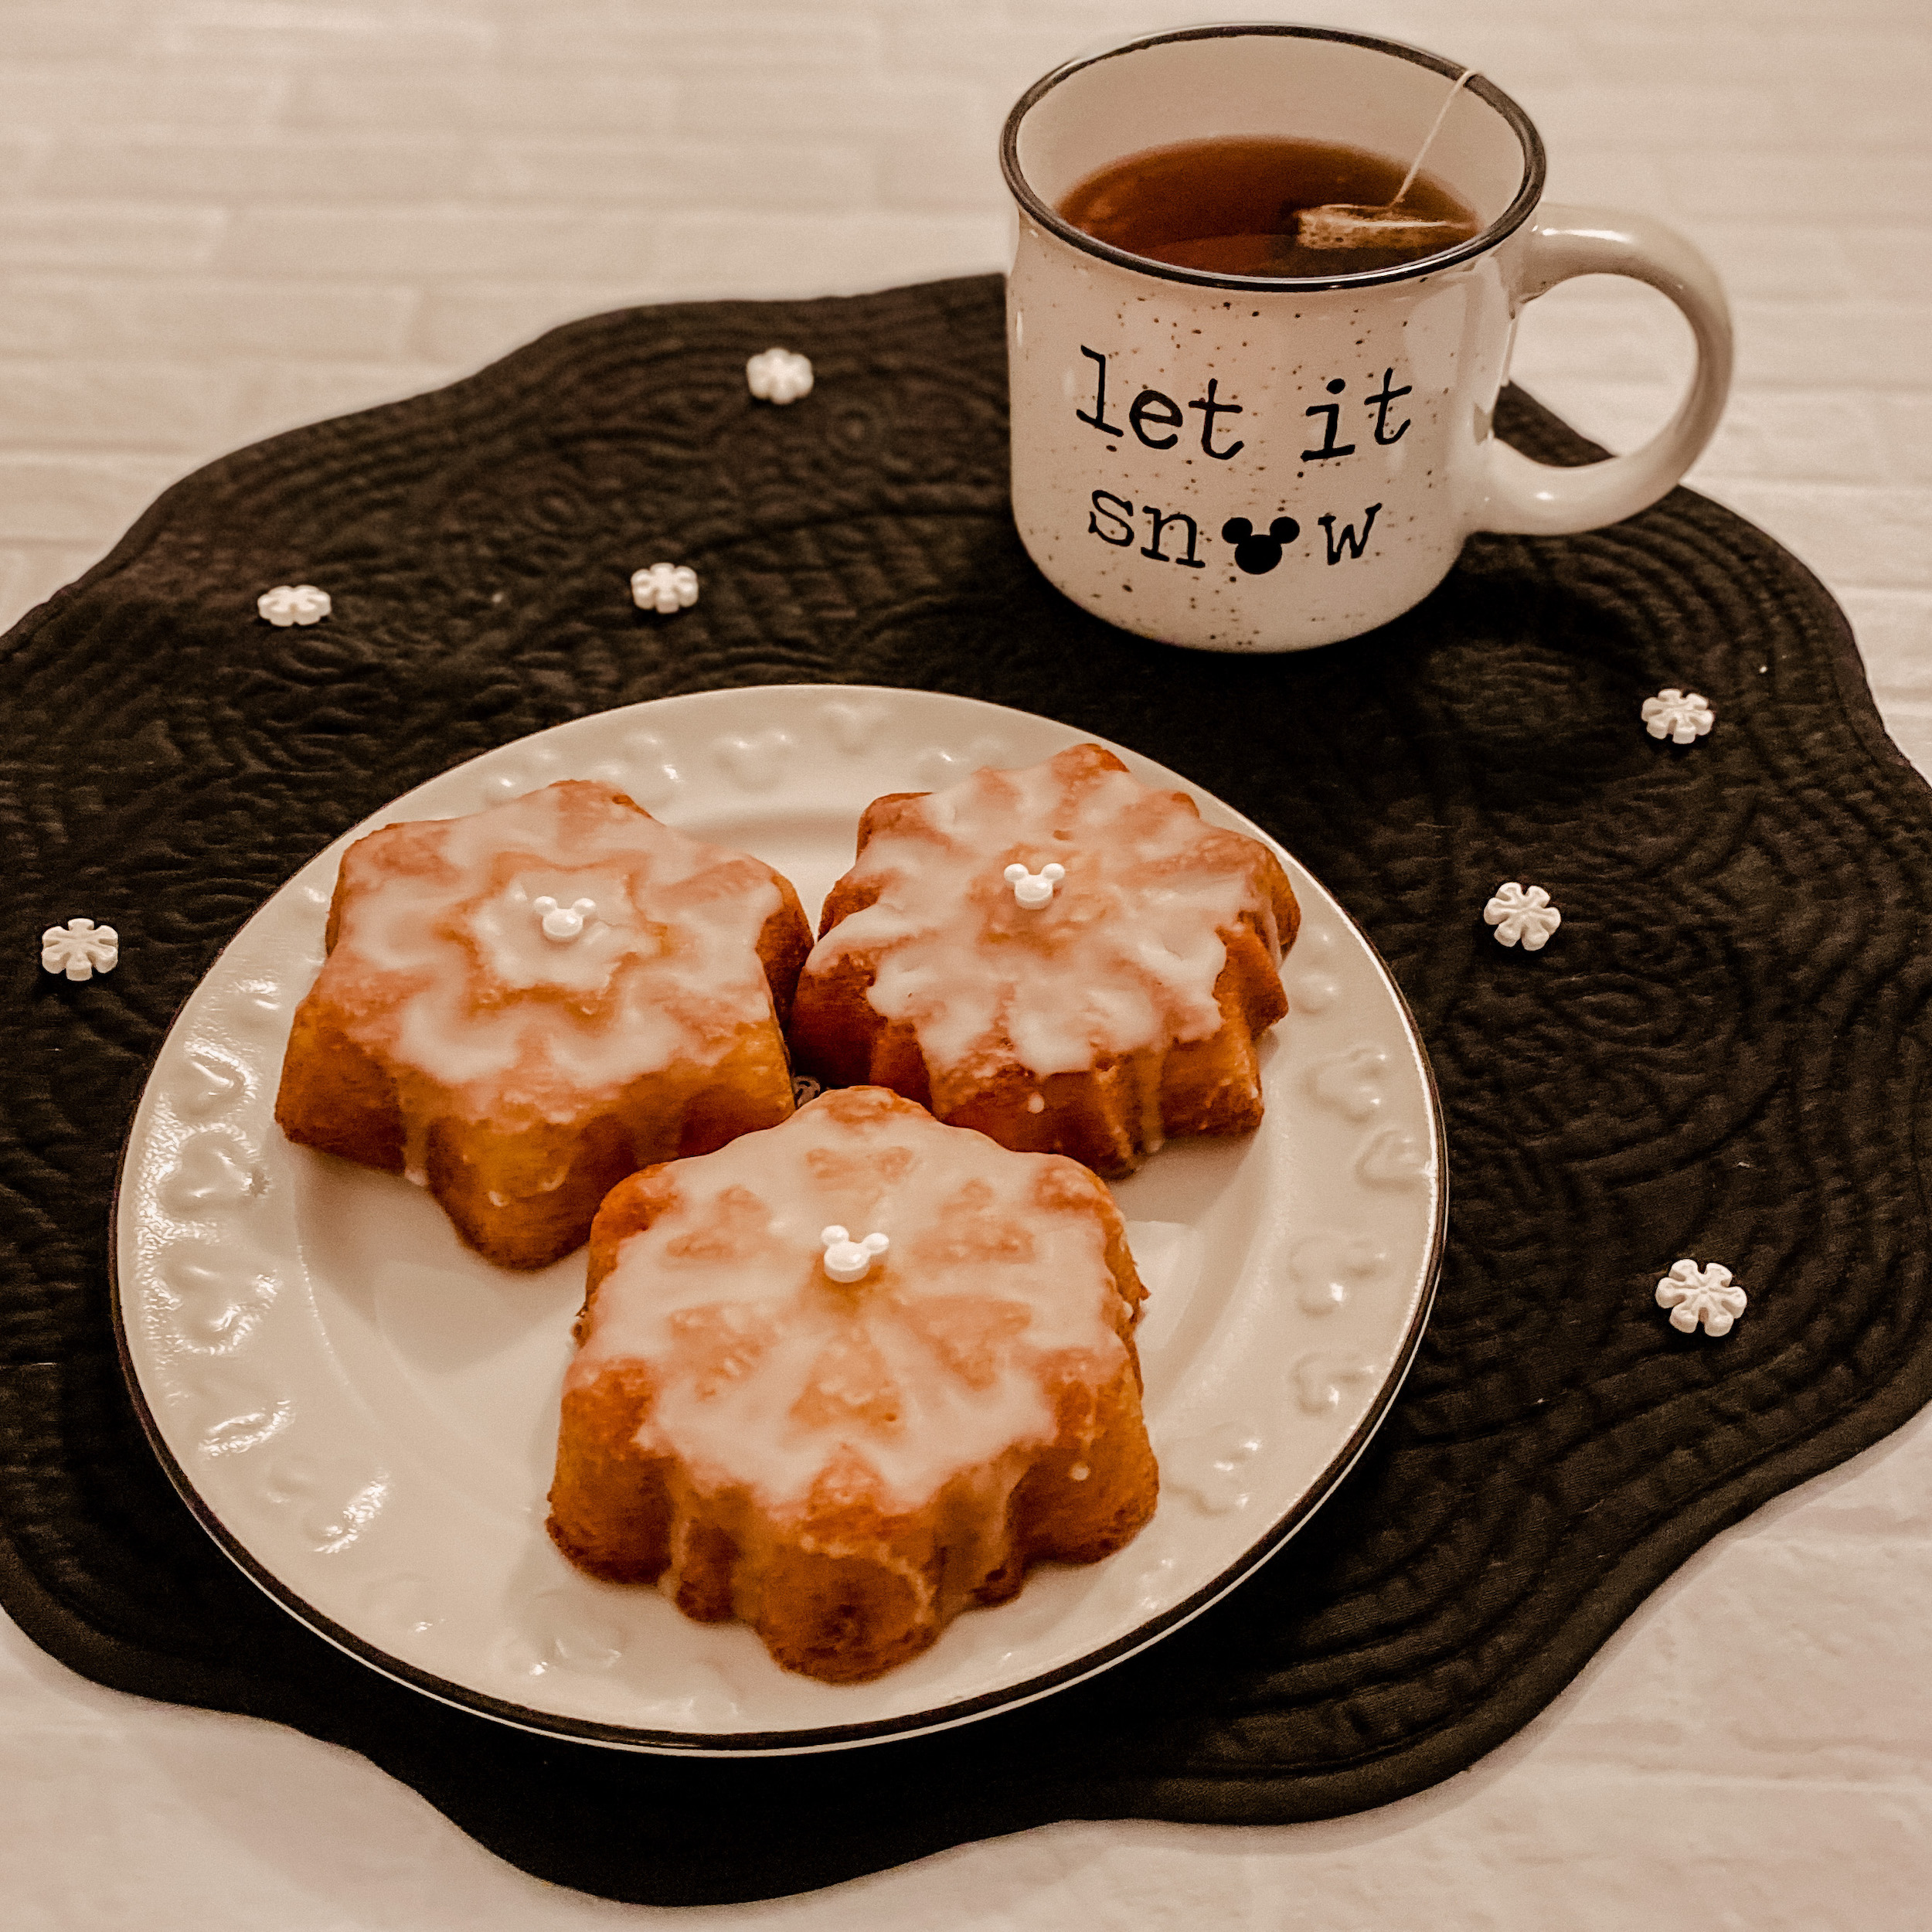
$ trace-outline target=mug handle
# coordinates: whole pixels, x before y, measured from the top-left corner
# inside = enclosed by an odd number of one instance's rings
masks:
[[[1524,231],[1505,270],[1514,311],[1563,281],[1588,274],[1625,274],[1658,289],[1678,306],[1694,332],[1697,362],[1688,393],[1668,423],[1639,450],[1577,468],[1560,468],[1532,461],[1490,433],[1485,441],[1487,492],[1472,527],[1495,532],[1554,536],[1597,529],[1649,507],[1675,485],[1705,447],[1721,415],[1733,371],[1733,334],[1727,304],[1716,272],[1689,241],[1662,224],[1639,216],[1580,206],[1544,208]]]

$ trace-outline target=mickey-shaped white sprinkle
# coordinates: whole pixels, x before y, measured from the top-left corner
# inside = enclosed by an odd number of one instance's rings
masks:
[[[589,897],[578,897],[570,907],[563,907],[555,898],[545,894],[532,901],[533,910],[541,916],[542,930],[547,938],[556,943],[568,943],[580,936],[587,917],[596,913],[595,901]]]
[[[117,934],[111,926],[97,926],[89,918],[71,919],[65,927],[53,926],[43,932],[42,964],[50,973],[63,973],[70,981],[87,981],[96,971],[104,974],[114,969],[118,961]]]
[[[333,605],[328,593],[312,585],[277,586],[262,594],[257,599],[257,613],[262,619],[279,628],[312,625],[329,616]]]
[[[1702,695],[1685,692],[1675,687],[1664,689],[1655,697],[1645,699],[1641,707],[1641,718],[1650,736],[1660,740],[1667,737],[1679,745],[1688,745],[1710,730],[1714,722],[1715,712]]]
[[[1548,890],[1539,886],[1526,889],[1518,882],[1502,883],[1484,908],[1484,920],[1495,929],[1497,941],[1507,947],[1520,944],[1526,952],[1538,951],[1545,945],[1562,922],[1560,912],[1551,903]]]
[[[828,1277],[841,1284],[852,1284],[866,1278],[875,1258],[887,1251],[890,1240],[885,1233],[876,1231],[867,1234],[862,1241],[852,1241],[844,1226],[832,1225],[822,1229],[820,1238],[825,1247],[824,1267]]]
[[[1056,885],[1066,877],[1064,866],[1050,861],[1036,875],[1022,863],[1015,862],[1005,867],[1003,876],[1012,886],[1015,900],[1021,907],[1031,910],[1043,907],[1053,899]]]
[[[745,366],[748,385],[753,396],[779,405],[787,405],[809,394],[814,385],[814,371],[810,360],[804,355],[775,346],[750,358]]]
[[[699,581],[695,570],[689,566],[661,562],[633,573],[630,582],[634,603],[641,610],[655,610],[658,614],[668,615],[695,604],[699,599]]]

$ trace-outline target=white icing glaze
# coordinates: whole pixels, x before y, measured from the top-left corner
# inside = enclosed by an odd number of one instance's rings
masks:
[[[354,847],[344,860],[338,933],[317,988],[356,1018],[358,1037],[452,1087],[484,1082],[607,1089],[687,1060],[705,1063],[738,1026],[770,1021],[770,992],[755,947],[765,921],[781,905],[780,889],[762,862],[700,842],[648,817],[607,787],[566,781],[468,817],[386,828]],[[563,944],[546,935],[544,900],[556,908],[589,906],[577,935]]]
[[[778,1128],[745,1134],[714,1154],[675,1164],[676,1201],[624,1246],[594,1296],[589,1331],[570,1378],[578,1386],[620,1361],[647,1364],[657,1396],[639,1440],[683,1462],[702,1489],[743,1485],[770,1508],[801,1499],[835,1457],[855,1453],[906,1508],[920,1508],[954,1474],[988,1463],[1012,1446],[1050,1442],[1056,1430],[1040,1365],[1073,1356],[1090,1382],[1111,1382],[1125,1353],[1114,1323],[1121,1304],[1090,1182],[1056,1157],[1014,1154],[869,1088],[826,1094]],[[862,1281],[845,1287],[827,1279],[821,1241],[828,1215],[890,1236]]]
[[[823,971],[849,953],[879,956],[869,1000],[886,1019],[911,1026],[929,1067],[940,1071],[1013,1057],[1038,1077],[1092,1069],[1101,1059],[1209,1036],[1221,1024],[1213,990],[1226,957],[1222,933],[1250,914],[1279,959],[1271,902],[1257,882],[1261,849],[1242,835],[1206,826],[1182,796],[1152,791],[1104,764],[1096,747],[1077,747],[1043,764],[1014,771],[980,770],[960,784],[903,803],[866,845],[849,880],[879,890],[874,903],[848,915],[818,942],[804,970]],[[1017,864],[1030,879],[1056,866],[1063,878],[1037,907],[1019,901],[1007,869]]]

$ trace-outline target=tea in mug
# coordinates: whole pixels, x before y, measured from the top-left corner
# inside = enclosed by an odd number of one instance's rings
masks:
[[[1417,261],[1474,236],[1481,226],[1474,212],[1432,175],[1418,172],[1396,207],[1409,164],[1338,143],[1247,135],[1202,139],[1144,151],[1108,164],[1078,184],[1060,202],[1058,213],[1093,238],[1142,257],[1216,274],[1264,277],[1328,279]]]

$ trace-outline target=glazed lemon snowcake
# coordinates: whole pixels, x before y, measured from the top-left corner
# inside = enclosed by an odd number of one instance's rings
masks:
[[[1105,1185],[1070,1160],[1009,1151],[879,1087],[828,1092],[781,1126],[628,1178],[604,1203],[591,1236],[588,1292],[564,1389],[549,1532],[569,1558],[602,1578],[655,1584],[692,1618],[748,1623],[782,1666],[832,1682],[867,1679],[924,1650],[961,1610],[1014,1596],[1036,1561],[1090,1562],[1124,1546],[1153,1513],[1158,1479],[1143,1421],[1134,1327],[1144,1293]]]
[[[793,887],[762,861],[704,843],[658,821],[610,785],[568,780],[470,816],[389,825],[360,840],[345,855],[328,917],[325,963],[294,1017],[275,1112],[289,1138],[426,1185],[467,1242],[495,1263],[525,1269],[545,1266],[583,1243],[602,1197],[621,1177],[655,1161],[708,1151],[791,1112],[791,1075],[781,1026],[811,934]]]
[[[947,790],[879,798],[862,816],[855,865],[833,888],[799,984],[791,1037],[801,1069],[833,1086],[874,1081],[928,1106],[941,1121],[978,1128],[1011,1148],[1066,1152],[1104,1173],[1128,1170],[1172,1134],[1241,1134],[1257,1126],[1264,1112],[1255,1040],[1287,1010],[1278,968],[1298,928],[1299,910],[1278,859],[1257,840],[1206,824],[1186,794],[1142,787],[1111,753],[1085,743],[1023,770],[982,770]]]

